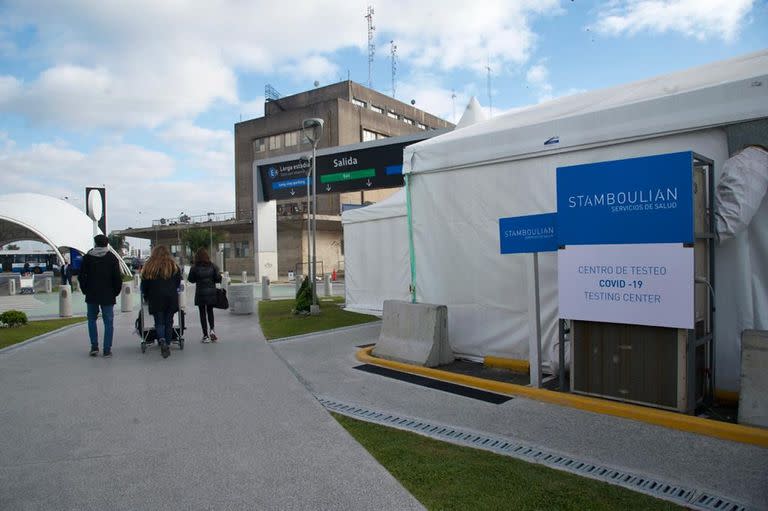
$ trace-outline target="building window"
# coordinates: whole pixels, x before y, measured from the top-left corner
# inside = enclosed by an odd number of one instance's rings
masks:
[[[300,132],[299,130],[285,133],[285,147],[297,146],[299,142]]]
[[[268,143],[269,150],[273,150],[280,149],[282,146],[282,134],[278,135],[269,136]]]
[[[407,124],[412,125],[414,124],[414,121],[408,118],[404,117],[402,118],[403,122]]]
[[[250,257],[249,241],[247,239],[242,241],[235,241],[235,257],[239,258]]]
[[[365,101],[360,100],[356,98],[352,98],[352,102],[353,104],[362,108],[366,108],[367,105]]]
[[[417,127],[420,129],[425,130],[427,129],[427,126],[421,123],[417,123]]]
[[[370,106],[371,110],[378,113],[383,114],[384,112],[383,108],[378,107],[372,104]]]
[[[399,115],[394,112],[390,111],[387,111],[387,116],[394,119],[399,119]]]
[[[371,130],[363,129],[362,132],[362,141],[364,142],[381,139],[389,137],[383,134],[372,131]]]
[[[253,149],[255,153],[262,152],[266,150],[266,138],[258,138],[253,141]]]

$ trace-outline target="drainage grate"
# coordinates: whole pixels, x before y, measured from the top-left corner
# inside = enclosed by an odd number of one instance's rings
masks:
[[[354,418],[416,433],[440,440],[493,452],[540,464],[623,487],[694,509],[714,511],[748,511],[749,508],[732,500],[701,490],[696,490],[640,475],[609,467],[594,464],[549,452],[532,446],[524,445],[502,437],[494,437],[440,424],[435,424],[424,420],[382,412],[347,404],[321,397],[316,398],[328,410]]]

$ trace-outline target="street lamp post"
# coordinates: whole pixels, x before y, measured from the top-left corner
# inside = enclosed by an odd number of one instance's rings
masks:
[[[311,219],[310,213],[311,209],[311,196],[310,181],[312,174],[313,156],[302,156],[300,161],[308,163],[308,166],[306,176],[306,189],[307,207],[306,211],[307,219],[307,247],[308,263],[307,274],[311,284],[312,281],[311,268]]]
[[[317,145],[322,135],[324,123],[323,119],[315,118],[305,119],[302,123],[302,130],[304,135],[312,145],[312,163],[311,167],[312,181],[312,250],[311,275],[311,283],[312,299],[311,314],[319,314],[319,307],[317,303],[316,288],[316,222],[317,200],[317,190],[316,183],[317,179],[316,164],[316,153]]]

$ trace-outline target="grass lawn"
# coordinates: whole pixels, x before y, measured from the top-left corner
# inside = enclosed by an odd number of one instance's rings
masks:
[[[333,414],[336,419],[360,443],[409,491],[428,509],[441,510],[556,510],[641,510],[681,509],[676,505],[622,488],[496,454],[442,442],[414,434]]]
[[[75,317],[71,318],[67,318],[47,320],[29,321],[25,326],[10,328],[4,328],[0,329],[0,348],[6,347],[63,327],[69,325],[86,321],[85,317]]]
[[[294,299],[263,301],[258,302],[258,311],[261,328],[267,340],[275,339],[365,323],[378,320],[376,316],[355,313],[342,310],[343,297],[332,297],[320,299],[319,304],[322,312],[316,316],[296,315],[291,312],[295,303]]]

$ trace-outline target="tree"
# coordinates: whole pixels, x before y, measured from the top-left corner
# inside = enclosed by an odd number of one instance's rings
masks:
[[[118,254],[122,254],[122,249],[128,249],[128,244],[125,239],[125,236],[112,233],[108,235],[109,244]]]
[[[182,236],[182,240],[184,244],[194,256],[198,249],[204,248],[210,252],[212,244],[214,248],[214,252],[218,244],[223,241],[222,233],[203,228],[192,228],[185,231]],[[212,257],[215,254],[208,254]]]

